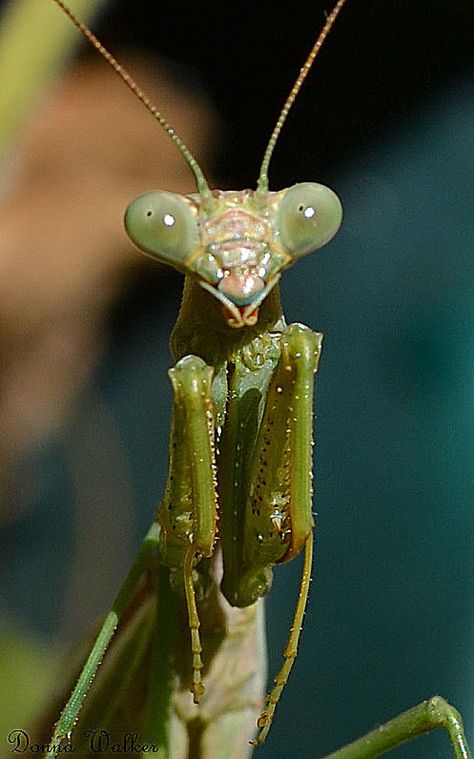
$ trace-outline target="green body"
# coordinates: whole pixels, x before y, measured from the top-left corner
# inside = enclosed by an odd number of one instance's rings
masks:
[[[161,547],[162,559],[175,574],[182,570],[191,535],[203,557],[210,556],[210,536],[217,537],[209,526],[219,512],[219,540],[223,555],[224,571],[222,590],[230,605],[249,606],[268,592],[271,582],[271,569],[274,564],[287,560],[301,551],[312,529],[311,500],[311,453],[313,377],[320,355],[321,336],[300,325],[286,327],[281,309],[278,288],[274,287],[260,310],[258,326],[235,329],[226,323],[219,303],[190,277],[186,281],[182,306],[172,337],[172,349],[179,362],[170,372],[174,389],[176,371],[185,371],[191,354],[201,358],[213,377],[211,394],[202,397],[202,419],[211,413],[216,430],[218,452],[214,459],[214,439],[210,432],[208,443],[192,434],[186,424],[183,398],[175,393],[168,482],[164,499],[158,511],[157,519],[163,529]],[[206,491],[193,489],[191,462],[196,449],[205,461],[201,466],[211,473],[217,465],[217,500],[213,495],[211,482]],[[199,519],[206,523],[205,529],[193,522]]]
[[[157,745],[161,759],[177,756],[240,759],[250,752],[247,733],[242,744],[241,713],[260,704],[258,692],[241,695],[252,675],[245,669],[246,661],[263,648],[261,636],[242,636],[242,629],[257,630],[258,602],[270,589],[273,567],[304,551],[302,580],[283,664],[257,723],[259,731],[253,745],[264,742],[294,662],[310,584],[312,556],[312,459],[313,383],[319,360],[322,336],[297,323],[286,327],[279,300],[278,281],[284,268],[328,242],[339,227],[343,213],[337,195],[322,185],[306,182],[278,192],[268,191],[268,170],[273,148],[293,102],[345,0],[337,0],[313,46],[284,105],[266,149],[256,191],[211,191],[198,164],[172,127],[123,68],[61,0],[54,0],[158,121],[184,156],[196,179],[197,194],[184,197],[161,191],[146,192],[130,205],[126,214],[126,231],[140,249],[187,274],[182,306],[170,343],[177,364],[170,372],[173,400],[168,478],[157,516],[101,630],[56,725],[50,754],[56,756],[70,739],[86,697],[119,623],[120,631],[82,716],[98,725],[103,719],[113,726],[143,731],[143,738]],[[472,759],[458,713],[442,699],[434,697],[332,755],[336,759],[361,759],[376,756],[416,735],[441,726],[448,730],[456,759]],[[182,702],[177,692],[184,681],[199,707]],[[203,657],[209,670],[204,672],[218,695],[204,696]],[[181,719],[181,738],[170,726],[175,715]],[[223,727],[211,733],[209,727],[222,720]],[[222,581],[219,576],[219,555],[223,562]],[[90,755],[83,745],[79,756]]]

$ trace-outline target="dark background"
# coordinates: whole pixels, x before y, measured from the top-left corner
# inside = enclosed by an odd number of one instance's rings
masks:
[[[415,106],[437,89],[447,85],[473,61],[474,6],[469,1],[391,2],[349,0],[328,43],[282,136],[272,173],[275,186],[344,168],[356,149],[373,146],[373,140],[405,120]],[[216,172],[224,185],[254,186],[257,166],[279,109],[331,5],[317,0],[288,2],[243,2],[232,4],[190,2],[183,8],[173,4],[137,0],[110,4],[110,11],[96,24],[100,37],[113,47],[134,46],[156,51],[174,61],[183,62],[201,78],[227,123],[221,153],[216,160]]]
[[[288,319],[301,321],[326,334],[317,392],[316,501],[318,516],[314,581],[298,659],[278,712],[268,744],[257,751],[260,757],[320,756],[437,691],[464,711],[468,733],[474,738],[473,489],[473,264],[474,222],[472,208],[474,165],[474,3],[466,1],[394,2],[349,0],[279,140],[270,171],[272,190],[303,180],[323,181],[340,193],[346,213],[342,231],[328,249],[300,263],[284,277],[283,294]],[[64,568],[69,555],[70,517],[63,504],[80,500],[74,467],[86,464],[92,476],[84,488],[106,487],[101,469],[108,451],[83,447],[96,423],[97,399],[111,414],[129,470],[131,499],[136,508],[128,551],[131,556],[149,522],[164,481],[169,393],[165,369],[172,363],[165,344],[179,303],[180,280],[172,274],[164,281],[150,273],[130,290],[111,318],[108,354],[68,430],[29,465],[41,474],[37,509],[11,531],[6,555],[15,583],[9,601],[10,611],[43,636],[55,634],[54,621],[65,601],[76,606],[63,630],[78,626],[83,602],[68,591]],[[222,187],[254,187],[264,148],[282,103],[322,22],[327,4],[319,2],[197,3],[175,4],[138,0],[112,3],[93,27],[111,49],[144,47],[180,65],[178,76],[206,89],[223,117],[223,136],[212,170]],[[278,669],[294,605],[299,566],[280,569],[267,605],[271,675]],[[445,735],[425,737],[397,754],[406,757],[445,757],[450,750]],[[52,574],[47,580],[48,604],[38,604],[36,577],[50,533],[61,536],[47,558]],[[85,536],[83,550],[94,578],[94,553],[102,547]],[[27,564],[19,558],[25,540],[32,546]],[[124,548],[118,575],[130,560]],[[88,597],[95,595],[85,579]]]

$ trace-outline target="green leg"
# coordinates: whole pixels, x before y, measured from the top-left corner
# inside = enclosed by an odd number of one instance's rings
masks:
[[[173,590],[169,589],[173,599],[178,597],[173,591],[180,590],[186,596],[193,658],[193,674],[192,689],[196,703],[203,691],[201,680],[202,661],[195,587],[203,573],[196,573],[195,567],[203,556],[211,556],[215,541],[217,502],[214,454],[214,417],[211,396],[212,370],[199,358],[188,356],[181,360],[170,372],[174,395],[169,471],[165,494],[158,512],[157,521],[153,524],[97,637],[73,691],[57,722],[52,740],[54,746],[64,747],[64,741],[69,741],[86,697],[123,614],[126,610],[145,571],[151,568],[154,560],[167,567],[163,582],[172,584]],[[145,733],[153,735],[160,720],[161,698],[149,700],[150,714],[147,719]],[[157,689],[163,689],[166,678],[160,667],[167,658],[162,650],[158,657],[155,680],[160,680]],[[158,612],[166,623],[167,610],[158,605]],[[162,587],[163,599],[166,594]]]
[[[212,387],[212,369],[200,358],[190,355],[181,359],[169,373],[173,390],[173,405],[169,468],[165,494],[158,511],[157,519],[162,528],[160,543],[160,557],[164,564],[170,568],[172,584],[177,591],[184,592],[187,606],[193,662],[192,692],[196,704],[204,692],[201,675],[203,664],[201,656],[200,623],[196,600],[196,589],[202,581],[198,566],[202,557],[212,557],[216,540],[217,524],[217,490],[214,439],[215,414],[211,395]]]
[[[301,324],[292,324],[267,341],[265,359],[252,361],[252,353],[237,360],[229,378],[228,416],[223,437],[220,443],[219,478],[221,505],[220,533],[224,564],[223,593],[232,606],[248,607],[269,591],[273,565],[289,560],[304,550],[305,554],[301,586],[283,664],[258,722],[259,731],[253,744],[262,743],[268,734],[277,704],[296,658],[299,637],[310,584],[313,522],[311,507],[312,496],[311,467],[312,458],[313,384],[321,350],[322,337]],[[255,355],[261,346],[256,343]]]
[[[71,695],[62,712],[56,725],[51,743],[55,746],[59,746],[63,741],[71,739],[73,727],[77,721],[79,713],[100,665],[118,625],[122,615],[133,595],[139,581],[143,574],[157,554],[159,531],[159,527],[155,522],[150,529],[135,559],[115,600],[111,610],[106,617]]]
[[[269,591],[272,577],[272,566],[287,561],[304,550],[313,527],[311,466],[312,460],[313,384],[321,349],[322,336],[299,324],[291,324],[272,340],[266,352],[267,359],[251,369],[248,361],[238,360],[229,381],[228,416],[221,441],[219,462],[220,532],[224,566],[222,590],[230,605],[244,607],[250,605]]]
[[[266,705],[258,721],[259,731],[254,741],[256,745],[264,742],[270,729],[276,708],[296,658],[300,634],[310,586],[313,542],[312,489],[311,470],[312,464],[313,393],[314,377],[320,359],[322,336],[299,324],[291,324],[283,331],[280,343],[281,355],[268,390],[265,410],[260,428],[250,485],[246,517],[245,541],[243,549],[244,565],[249,568],[244,579],[253,585],[260,569],[276,563],[286,562],[304,550],[303,573],[292,625],[282,667],[275,679],[273,688],[267,697]]]
[[[461,717],[455,708],[440,696],[434,696],[391,720],[348,745],[328,755],[325,759],[368,759],[379,756],[388,751],[420,735],[431,731],[437,728],[445,728],[448,733],[456,759],[472,759],[472,755],[465,736]]]
[[[257,721],[258,732],[252,744],[256,746],[265,742],[271,726],[276,708],[284,688],[288,680],[298,652],[298,644],[308,597],[311,578],[313,547],[313,537],[311,533],[306,541],[303,573],[294,617],[287,645],[284,652],[284,662],[278,674],[274,679],[274,686],[266,698],[266,705]]]

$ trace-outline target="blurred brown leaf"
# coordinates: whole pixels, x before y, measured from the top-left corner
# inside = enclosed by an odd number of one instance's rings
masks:
[[[192,173],[163,130],[129,92],[123,82],[100,60],[95,58],[82,63],[57,84],[25,130],[10,163],[7,187],[0,210],[0,454],[4,479],[17,456],[62,424],[77,394],[87,380],[97,360],[104,337],[104,317],[123,292],[133,270],[146,265],[127,240],[122,223],[124,209],[135,196],[150,189],[161,188],[184,193],[194,191]],[[215,115],[204,97],[184,88],[144,59],[121,57],[152,100],[176,128],[205,167],[215,133]]]

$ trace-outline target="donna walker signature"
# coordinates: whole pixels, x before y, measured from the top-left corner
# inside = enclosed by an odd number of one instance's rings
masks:
[[[159,749],[158,745],[153,743],[141,743],[137,732],[127,732],[118,736],[114,735],[103,729],[88,729],[83,731],[83,736],[88,745],[91,754],[127,754],[134,753],[138,755],[142,753],[158,753]],[[29,753],[39,756],[75,754],[77,747],[71,742],[63,739],[57,743],[36,743],[32,742],[28,733],[22,729],[13,729],[8,736],[8,742],[10,746],[10,752],[14,754]]]

